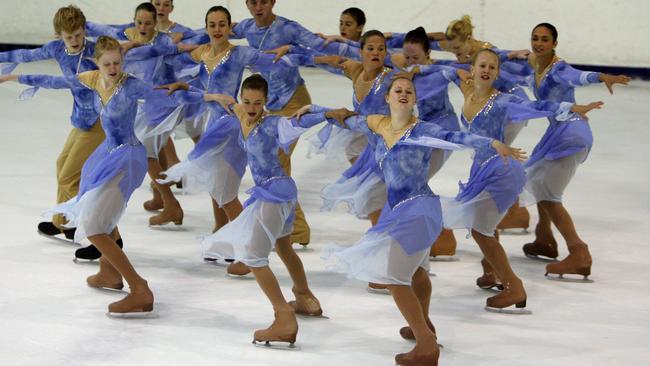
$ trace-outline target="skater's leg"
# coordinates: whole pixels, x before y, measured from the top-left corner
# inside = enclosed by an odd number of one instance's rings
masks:
[[[123,276],[130,288],[130,294],[122,300],[109,305],[109,311],[116,313],[141,312],[151,311],[153,308],[153,295],[148,286],[147,281],[142,278],[135,270],[125,253],[117,245],[110,235],[104,234],[99,234],[88,237],[89,241],[99,249],[102,254],[102,258]]]
[[[368,214],[368,216],[371,222],[371,225],[374,226],[378,223],[381,212],[381,210],[378,210]]]
[[[215,221],[215,225],[213,229],[213,233],[218,231],[221,228],[226,225],[229,221],[226,212],[225,212],[224,208],[220,207],[219,206],[217,202],[213,199],[211,199],[213,210],[214,217]]]
[[[439,356],[439,351],[436,339],[436,334],[432,331],[428,325],[420,303],[411,286],[403,285],[387,285],[398,308],[408,324],[415,337],[416,344],[413,350],[408,353],[397,355],[395,360],[398,364],[421,360],[422,364],[436,364]]]
[[[293,308],[287,302],[283,295],[276,277],[267,265],[262,267],[252,267],[251,269],[259,286],[272,304],[274,312],[274,320],[271,326],[267,329],[255,331],[254,338],[257,341],[284,341],[294,343],[297,335],[298,327]]]
[[[557,243],[553,235],[551,227],[551,218],[542,201],[536,205],[537,207],[539,219],[535,229],[535,237],[534,242],[525,244],[522,249],[526,255],[534,257],[543,256],[551,258],[555,258],[558,256]]]
[[[576,230],[572,219],[568,212],[563,206],[561,202],[541,201],[540,204],[548,213],[553,223],[559,230],[566,242],[569,250],[569,256],[560,262],[547,265],[547,272],[561,274],[578,274],[586,276],[590,275],[592,260],[587,245],[579,236]]]
[[[517,304],[525,303],[526,295],[522,282],[516,275],[511,267],[504,249],[496,238],[484,235],[473,229],[471,234],[478,244],[486,260],[491,266],[499,279],[503,282],[504,289],[500,294],[488,299],[487,305],[490,307],[502,308]]]
[[[319,316],[323,313],[320,304],[309,288],[302,261],[296,253],[292,246],[289,236],[285,236],[277,240],[275,246],[276,252],[288,270],[293,283],[292,290],[296,297],[296,301],[292,303],[297,313],[308,315]]]
[[[183,218],[183,212],[178,201],[174,196],[168,184],[160,184],[155,180],[162,178],[161,174],[162,168],[158,160],[154,158],[148,158],[148,172],[153,182],[155,188],[160,192],[164,207],[162,212],[158,215],[151,217],[149,221],[150,225],[162,225],[166,223],[173,222],[178,225],[182,224]]]
[[[167,168],[168,168],[177,164],[181,162],[180,161],[177,155],[177,154],[173,140],[170,135],[170,137],[168,137],[167,142],[163,148],[163,152],[165,156]]]

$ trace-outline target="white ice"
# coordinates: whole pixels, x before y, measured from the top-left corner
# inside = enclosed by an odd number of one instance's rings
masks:
[[[352,244],[370,225],[343,212],[320,213],[319,189],[327,182],[333,181],[346,166],[316,157],[306,159],[306,143],[300,143],[292,158],[302,204],[312,228],[312,241],[307,250],[300,252],[311,285],[329,319],[300,319],[299,351],[289,352],[252,347],[252,331],[270,325],[272,309],[254,281],[225,278],[225,269],[201,262],[197,237],[212,229],[212,211],[207,195],[178,195],[185,212],[184,231],[151,230],[147,225],[149,215],[141,206],[150,196],[148,180],[136,191],[120,224],[127,254],[155,292],[157,320],[113,320],[105,316],[107,305],[123,295],[92,290],[85,285],[85,278],[97,270],[96,264],[79,265],[72,262],[74,249],[35,234],[41,213],[55,203],[55,161],[69,131],[70,95],[67,91],[41,90],[33,100],[19,103],[15,98],[24,87],[14,83],[0,85],[1,132],[0,245],[0,365],[390,365],[396,353],[409,351],[414,345],[401,339],[397,330],[406,324],[389,296],[367,294],[365,284],[328,271],[318,254],[325,243],[336,242]],[[533,239],[532,234],[501,236],[513,266],[525,283],[531,317],[487,313],[482,309],[490,292],[478,289],[473,282],[481,272],[479,248],[459,230],[459,262],[433,264],[431,316],[443,345],[439,365],[647,365],[650,352],[649,227],[650,200],[649,193],[650,82],[633,81],[629,87],[617,87],[612,97],[602,84],[583,88],[576,93],[580,102],[603,100],[606,106],[590,115],[596,144],[588,160],[581,166],[566,193],[565,202],[583,239],[589,244],[594,259],[592,284],[559,283],[544,278],[544,263],[525,258],[520,247]],[[330,106],[350,106],[351,87],[348,80],[312,69],[302,72],[315,103]],[[454,195],[458,181],[467,179],[470,160],[467,152],[455,153],[444,169],[430,183],[440,195]],[[533,120],[514,144],[530,151],[548,123],[544,120]],[[287,297],[292,298],[289,276],[274,253],[270,261]],[[19,66],[19,72],[59,74],[53,62]],[[188,140],[176,141],[180,157],[184,157],[191,147]],[[455,86],[450,90],[457,112],[461,101]],[[247,174],[239,197],[252,183]],[[566,255],[566,247],[559,236],[561,256]]]

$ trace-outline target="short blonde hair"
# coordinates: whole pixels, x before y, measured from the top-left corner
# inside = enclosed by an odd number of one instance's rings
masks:
[[[73,5],[68,5],[70,6],[59,8],[55,14],[53,20],[53,24],[55,32],[59,35],[63,31],[71,33],[79,29],[79,28],[84,29],[86,24],[86,19],[82,11],[77,7]]]
[[[94,56],[93,56],[96,61],[107,51],[117,50],[120,51],[121,49],[119,42],[113,38],[106,36],[100,36],[97,40],[95,46]]]
[[[457,38],[461,41],[465,41],[472,37],[474,25],[473,27],[470,15],[464,15],[459,19],[453,20],[448,26],[445,33],[446,39],[451,40]]]

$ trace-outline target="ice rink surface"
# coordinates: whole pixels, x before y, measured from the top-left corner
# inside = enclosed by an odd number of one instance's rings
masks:
[[[69,92],[42,90],[30,102],[15,101],[23,86],[13,83],[0,85],[1,136],[0,247],[0,365],[312,365],[392,365],[394,354],[409,351],[414,345],[401,339],[397,331],[405,324],[390,296],[366,293],[365,284],[328,271],[318,254],[325,243],[353,244],[369,226],[369,222],[356,219],[343,211],[321,213],[319,192],[325,183],[334,181],[347,165],[317,157],[308,158],[304,137],[293,155],[294,176],[299,187],[299,197],[312,228],[312,243],[300,252],[311,285],[329,319],[299,319],[298,351],[272,350],[251,346],[253,330],[267,327],[272,319],[272,309],[254,281],[225,278],[225,268],[202,263],[197,237],[212,229],[212,209],[207,195],[178,195],[185,213],[183,231],[152,230],[147,226],[149,214],[141,206],[149,198],[148,177],[132,198],[120,225],[127,254],[154,291],[158,318],[145,320],[113,320],[105,316],[107,305],[124,295],[88,289],[84,279],[98,270],[96,264],[79,265],[72,262],[74,247],[59,244],[35,233],[42,212],[56,202],[55,161],[70,129],[71,98]],[[544,263],[525,258],[520,248],[533,234],[501,236],[516,273],[523,279],[532,316],[518,316],[487,313],[482,309],[490,292],[478,289],[473,282],[481,273],[479,248],[464,232],[457,231],[459,262],[433,264],[431,316],[443,346],[439,365],[647,365],[650,352],[650,239],[650,195],[647,190],[650,179],[650,82],[634,81],[627,87],[616,87],[614,96],[610,96],[603,84],[578,89],[579,102],[605,101],[604,109],[590,113],[595,143],[589,159],[580,167],[564,198],[582,238],[588,243],[594,260],[591,284],[559,283],[544,278]],[[317,70],[302,71],[314,103],[333,107],[351,105],[351,86],[349,80]],[[467,179],[470,163],[468,152],[456,152],[430,184],[439,195],[455,195],[458,181]],[[546,127],[546,120],[532,120],[514,144],[530,152]],[[290,279],[275,253],[270,261],[287,297],[292,299]],[[60,74],[53,62],[20,66],[16,72]],[[191,147],[189,139],[176,141],[179,157],[184,158]],[[449,88],[457,113],[461,104],[459,91],[453,86]],[[252,183],[247,172],[239,198]],[[566,246],[558,235],[561,258],[566,255]],[[537,214],[533,208],[531,224],[533,230]]]

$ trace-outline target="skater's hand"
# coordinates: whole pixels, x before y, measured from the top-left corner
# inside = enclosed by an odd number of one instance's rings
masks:
[[[7,75],[0,75],[0,84],[9,81],[17,81],[19,76],[20,75],[5,74]]]
[[[183,33],[181,32],[171,32],[173,33],[169,33],[170,38],[172,39],[173,43],[179,43],[183,38]]]
[[[263,53],[271,54],[275,54],[275,58],[274,58],[273,62],[276,62],[290,51],[290,46],[288,45],[284,45],[272,50],[263,51],[265,52]]]
[[[345,119],[352,116],[357,115],[359,114],[357,113],[349,110],[345,108],[341,108],[337,109],[331,110],[325,113],[325,117],[332,119],[335,119],[343,128],[347,127],[345,123]]]
[[[295,118],[299,121],[302,116],[309,113],[312,106],[311,104],[303,106],[298,110],[293,114],[293,115],[289,117],[290,119]]]
[[[462,82],[468,83],[472,80],[472,76],[470,72],[466,70],[460,68],[455,71]]]
[[[186,52],[190,52],[197,48],[199,46],[196,44],[190,44],[178,43],[177,46],[178,52],[182,53]]]
[[[411,69],[411,71],[403,71],[395,73],[392,77],[392,79],[405,78],[411,80],[419,73],[420,73],[420,69],[419,66],[416,66]]]
[[[321,33],[317,33],[316,35],[325,40],[324,45],[325,46],[333,42],[345,42],[345,40],[342,36],[338,35],[325,35]]]
[[[615,84],[619,84],[628,85],[628,84],[631,80],[632,79],[628,76],[624,75],[617,75],[605,74],[601,73],[600,76],[600,80],[605,83],[606,86],[610,93],[611,94],[613,94],[613,85]]]
[[[171,95],[175,92],[179,90],[185,90],[185,91],[189,90],[189,85],[188,83],[177,81],[179,82],[176,82],[159,86],[157,86],[153,89],[164,89],[168,90],[167,96]]]
[[[518,148],[511,147],[497,140],[493,140],[491,145],[503,159],[506,163],[508,161],[507,157],[511,157],[518,161],[523,161],[527,158],[525,152]]]
[[[126,55],[127,52],[131,49],[139,47],[143,45],[142,43],[134,41],[127,41],[120,44],[121,50],[122,55]]]
[[[236,104],[236,101],[232,96],[224,94],[205,94],[204,96],[204,100],[207,101],[211,101],[219,103],[226,111],[229,115],[232,115],[233,113],[230,108],[231,105]]]
[[[531,54],[530,50],[524,49],[522,50],[513,51],[507,54],[508,59],[528,59],[529,55]]]
[[[314,62],[317,63],[322,64],[326,64],[333,67],[341,69],[345,69],[343,63],[347,61],[347,59],[343,57],[336,55],[329,55],[327,56],[315,56],[314,58]]]
[[[581,105],[575,104],[571,109],[572,112],[574,112],[579,115],[586,120],[588,120],[587,115],[587,113],[594,109],[601,109],[602,105],[604,105],[605,104],[601,101],[597,101],[599,102],[593,102],[587,105]]]

